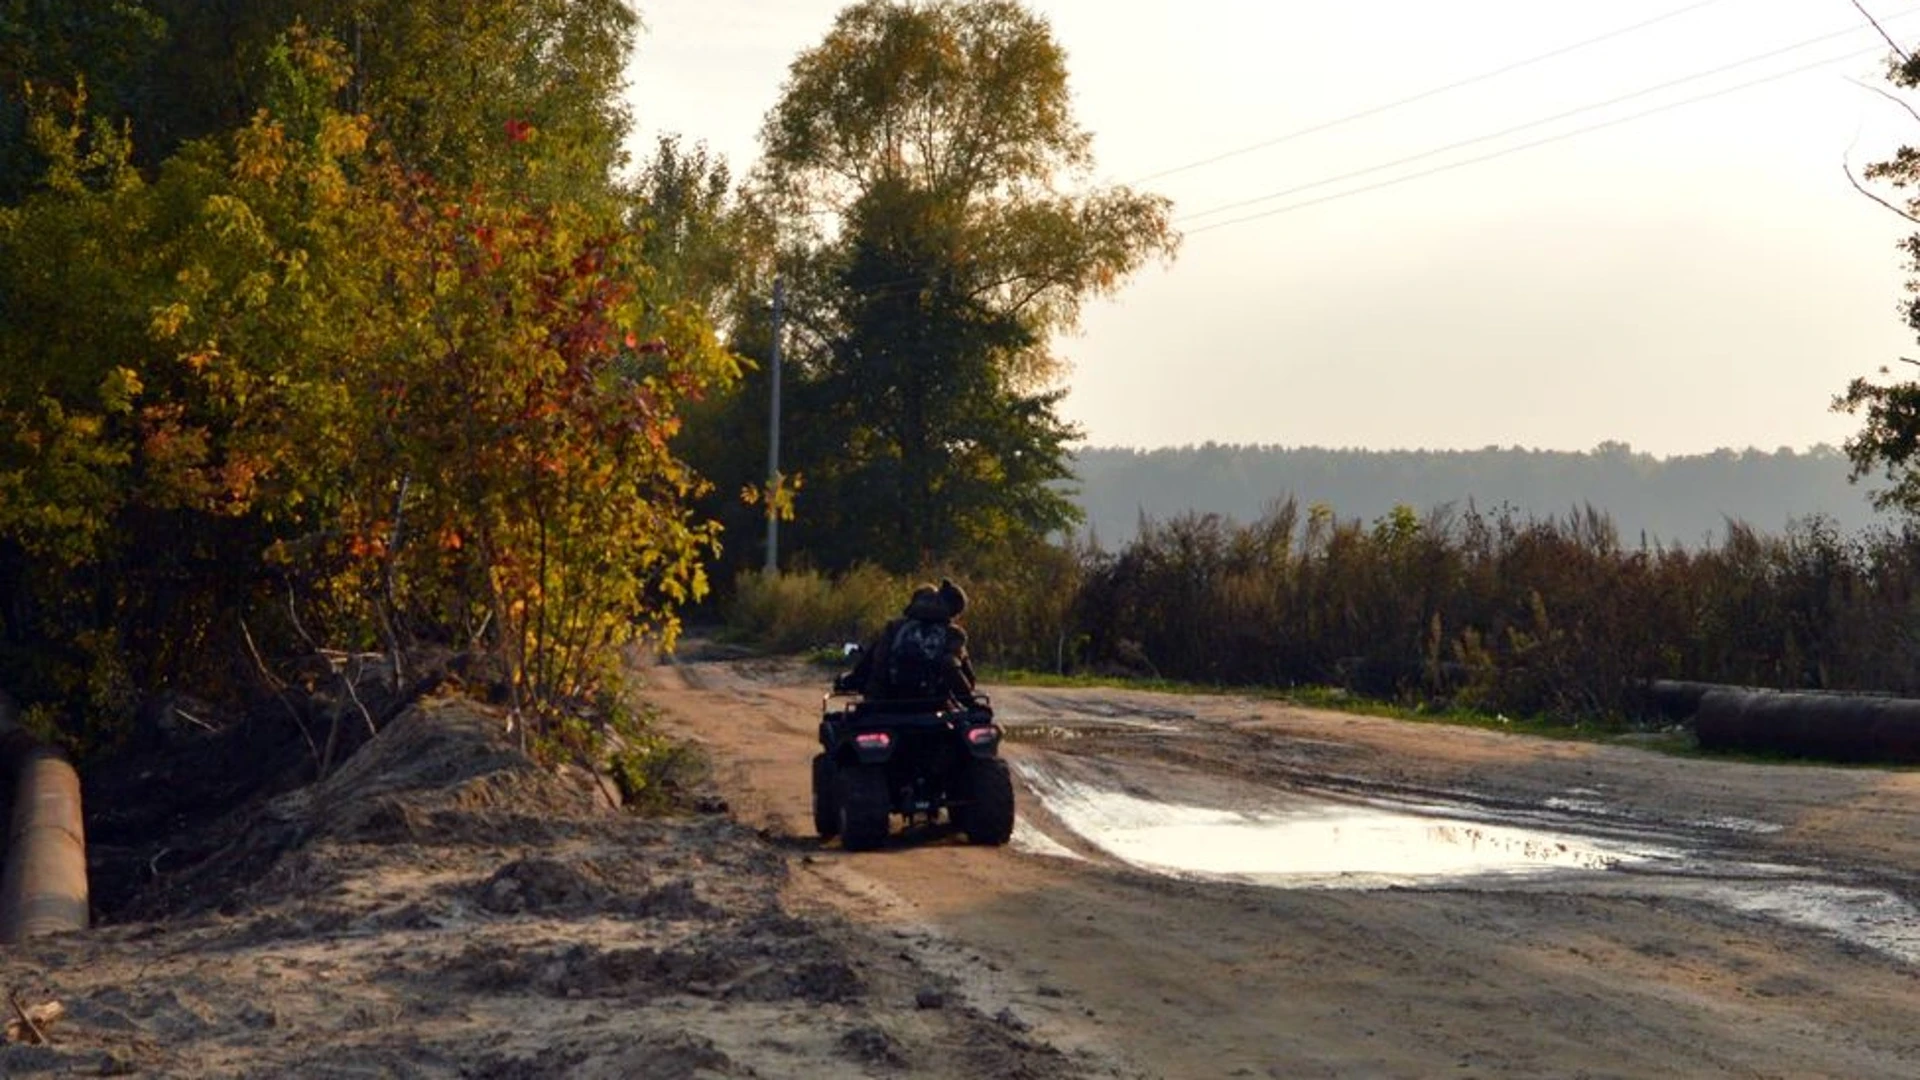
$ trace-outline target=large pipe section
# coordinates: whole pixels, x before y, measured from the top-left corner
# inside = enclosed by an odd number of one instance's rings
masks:
[[[59,751],[40,743],[19,726],[15,705],[0,691],[0,765],[10,776],[13,801],[0,880],[0,943],[15,943],[38,935],[85,929],[90,920],[80,782],[76,772]]]
[[[1886,763],[1920,763],[1920,700],[1871,695],[1714,688],[1700,696],[1693,724],[1703,749],[1773,752],[1846,761]]]

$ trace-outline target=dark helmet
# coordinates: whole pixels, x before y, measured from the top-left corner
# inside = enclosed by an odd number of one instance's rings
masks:
[[[916,588],[903,613],[907,618],[927,620],[943,620],[951,617],[951,612],[948,605],[937,588],[924,584]]]
[[[951,617],[957,618],[963,613],[968,603],[966,594],[957,584],[947,578],[942,578],[938,590],[939,596],[946,606]]]

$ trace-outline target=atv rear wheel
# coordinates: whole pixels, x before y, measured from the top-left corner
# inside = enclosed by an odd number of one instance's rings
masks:
[[[1006,845],[1011,836],[1015,818],[1014,795],[1009,772],[1005,761],[994,758],[972,760],[968,767],[967,778],[970,800],[956,823],[966,833],[970,843],[994,846]]]
[[[812,761],[812,801],[814,826],[818,835],[824,840],[833,838],[840,833],[841,825],[837,796],[837,778],[833,762],[825,753],[815,755]]]
[[[838,825],[843,847],[850,852],[877,848],[883,844],[888,834],[891,809],[885,770],[882,766],[856,766],[836,770]]]

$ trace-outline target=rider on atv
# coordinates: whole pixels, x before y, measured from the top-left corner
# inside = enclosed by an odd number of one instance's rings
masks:
[[[834,681],[834,693],[822,701],[821,750],[812,760],[813,813],[816,830],[823,839],[839,838],[846,851],[870,850],[887,842],[892,817],[932,824],[942,817],[974,844],[997,846],[1009,842],[1015,824],[1015,796],[1007,763],[998,756],[1002,734],[985,696],[977,694],[964,631],[953,622],[967,604],[963,591],[944,578],[939,587],[920,586],[900,618],[893,619],[861,654],[854,668]],[[862,699],[848,706],[834,698],[857,693]]]
[[[871,701],[948,699],[967,708],[977,707],[976,680],[967,651],[967,633],[954,622],[967,606],[966,594],[950,580],[943,578],[938,588],[925,584],[916,589],[902,616],[891,621],[861,653],[854,668],[834,681],[835,690],[860,692]]]

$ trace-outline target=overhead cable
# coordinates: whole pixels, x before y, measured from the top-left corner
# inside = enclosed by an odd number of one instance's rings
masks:
[[[1690,105],[1696,104],[1848,60],[1861,58],[1882,50],[1876,47],[1823,60],[1650,109],[1535,140],[1472,158],[1453,162],[1357,188],[1186,230],[1188,235],[1194,235],[1288,213],[1401,184],[1599,131]]]
[[[1476,145],[1504,138],[1550,124],[1645,97],[1773,59],[1839,38],[1861,33],[1865,28],[1855,25],[1842,30],[1806,40],[1704,71],[1680,77],[1601,101],[1562,111],[1546,117],[1511,126],[1498,131],[1461,140],[1385,162],[1181,216],[1177,221],[1190,221],[1285,198],[1318,188],[1358,178]],[[1920,8],[1911,8],[1887,21],[1894,21],[1920,12]],[[1821,66],[1839,61],[1827,60],[1811,66]]]
[[[1624,27],[1491,70],[1402,98],[1252,144],[1149,174],[1129,182],[1129,186],[1200,168],[1375,116],[1450,92],[1490,80],[1636,32],[1716,4],[1721,0],[1701,0],[1685,7]]]

